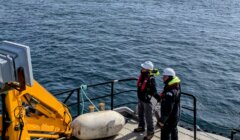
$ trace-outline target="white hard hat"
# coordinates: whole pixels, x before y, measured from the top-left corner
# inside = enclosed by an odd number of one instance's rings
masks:
[[[163,75],[166,76],[175,76],[176,75],[175,71],[171,68],[165,68],[163,71]]]
[[[153,70],[154,66],[152,62],[151,61],[147,61],[142,64],[141,65],[142,68],[149,70]]]

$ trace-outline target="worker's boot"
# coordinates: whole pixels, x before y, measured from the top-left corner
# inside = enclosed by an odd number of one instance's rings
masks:
[[[135,128],[134,131],[135,132],[144,132],[146,130],[142,127],[137,127],[139,128]]]
[[[144,140],[151,140],[154,135],[154,132],[150,133],[148,133],[145,137],[144,135]]]

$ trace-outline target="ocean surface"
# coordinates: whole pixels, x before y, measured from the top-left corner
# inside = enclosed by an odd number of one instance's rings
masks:
[[[147,60],[152,61],[158,69],[162,70],[167,67],[171,67],[175,69],[177,74],[182,80],[182,90],[197,97],[197,121],[200,128],[212,131],[223,132],[222,126],[229,128],[240,128],[240,38],[240,0],[144,0],[56,0],[0,0],[0,41],[7,40],[16,42],[30,46],[31,50],[32,62],[34,78],[50,91],[55,91],[68,89],[78,87],[83,83],[90,84],[108,81],[114,79],[121,79],[131,77],[138,77],[140,69],[140,64]],[[161,76],[156,77],[159,91],[163,86]]]

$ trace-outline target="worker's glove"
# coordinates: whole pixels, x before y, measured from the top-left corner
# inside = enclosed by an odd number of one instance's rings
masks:
[[[164,124],[162,122],[158,121],[157,124],[158,128],[159,126],[161,130],[164,126]]]

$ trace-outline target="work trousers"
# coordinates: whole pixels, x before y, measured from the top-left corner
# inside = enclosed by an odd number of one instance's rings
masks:
[[[178,133],[177,124],[173,125],[170,125],[166,124],[166,126],[165,124],[161,130],[161,140],[178,140]]]
[[[146,119],[147,129],[147,133],[149,134],[154,133],[153,115],[153,108],[151,103],[146,103],[142,101],[139,100],[138,105],[138,111],[139,123],[139,127],[145,128],[145,121]]]

